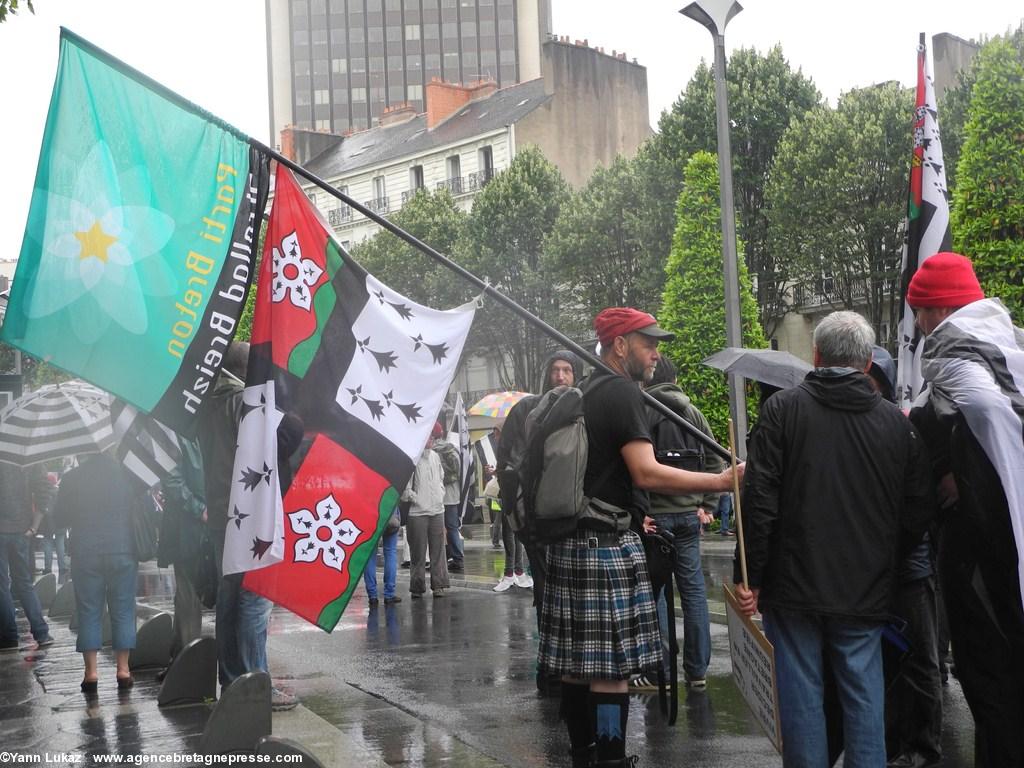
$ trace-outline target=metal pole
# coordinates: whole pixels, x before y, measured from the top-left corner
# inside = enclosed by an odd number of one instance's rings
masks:
[[[712,31],[715,50],[714,70],[715,78],[718,154],[720,182],[722,245],[727,346],[742,347],[739,280],[736,239],[735,210],[733,195],[727,88],[725,71],[726,63],[724,36],[721,31]],[[730,409],[739,440],[737,447],[740,458],[745,457],[745,437],[747,433],[747,421],[744,379],[734,374],[728,374]]]
[[[557,341],[594,367],[615,374],[603,361],[496,289],[486,282],[382,216],[366,207],[298,164],[258,141],[249,138],[249,144],[356,210],[382,227],[452,271],[501,304]],[[726,460],[730,457],[729,451],[664,405],[646,393],[642,392],[646,404],[673,421],[703,443],[708,448]]]

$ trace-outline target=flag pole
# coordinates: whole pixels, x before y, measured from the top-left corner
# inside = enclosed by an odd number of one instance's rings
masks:
[[[734,518],[736,530],[742,583],[745,589],[749,589],[742,518],[739,482],[739,478],[736,472],[737,459],[736,448],[735,424],[730,418],[728,422],[730,459],[733,472]]]
[[[535,326],[594,367],[615,374],[602,360],[486,282],[378,213],[363,205],[298,164],[257,140],[249,138],[249,144],[357,211],[459,276],[527,322]],[[725,460],[730,458],[730,452],[670,409],[645,392],[642,392],[646,404],[673,421]]]

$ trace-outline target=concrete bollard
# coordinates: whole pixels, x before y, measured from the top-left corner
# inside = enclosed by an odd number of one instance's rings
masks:
[[[209,637],[201,637],[192,641],[177,654],[171,663],[162,683],[158,696],[159,707],[203,704],[216,699],[217,687],[217,650],[215,638]]]
[[[206,755],[240,753],[254,753],[260,739],[271,734],[272,727],[271,692],[271,678],[266,672],[250,672],[239,677],[223,690],[220,699],[210,715],[200,741],[199,752]]]
[[[138,629],[136,635],[136,647],[130,651],[129,664],[130,669],[161,668],[168,664],[172,639],[172,626],[173,620],[171,614],[165,612],[161,612],[145,620]]]

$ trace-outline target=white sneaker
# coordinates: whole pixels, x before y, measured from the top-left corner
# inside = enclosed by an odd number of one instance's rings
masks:
[[[493,587],[493,591],[498,592],[504,592],[511,588],[515,583],[515,579],[510,576],[502,576],[499,582]]]
[[[520,574],[516,574],[514,578],[514,582],[517,587],[528,589],[532,588],[534,583],[532,577],[525,573]]]

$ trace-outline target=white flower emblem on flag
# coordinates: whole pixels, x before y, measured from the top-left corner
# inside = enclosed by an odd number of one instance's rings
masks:
[[[310,288],[317,283],[323,273],[321,267],[313,260],[302,257],[301,249],[296,232],[294,231],[282,239],[279,250],[277,246],[272,251],[273,268],[272,301],[277,302],[283,301],[287,295],[292,305],[310,311],[312,294]]]
[[[223,572],[227,574],[241,572],[277,563],[284,559],[284,545],[283,504],[277,469],[278,463],[277,429],[285,415],[276,406],[275,385],[272,381],[244,388],[242,414],[237,439],[238,443],[233,470],[223,561]]]
[[[350,520],[343,517],[341,507],[335,499],[332,493],[316,504],[316,516],[309,509],[300,509],[288,515],[293,532],[302,538],[296,540],[294,546],[295,562],[315,562],[319,557],[329,567],[342,571],[345,557],[343,546],[351,546],[363,532]]]

